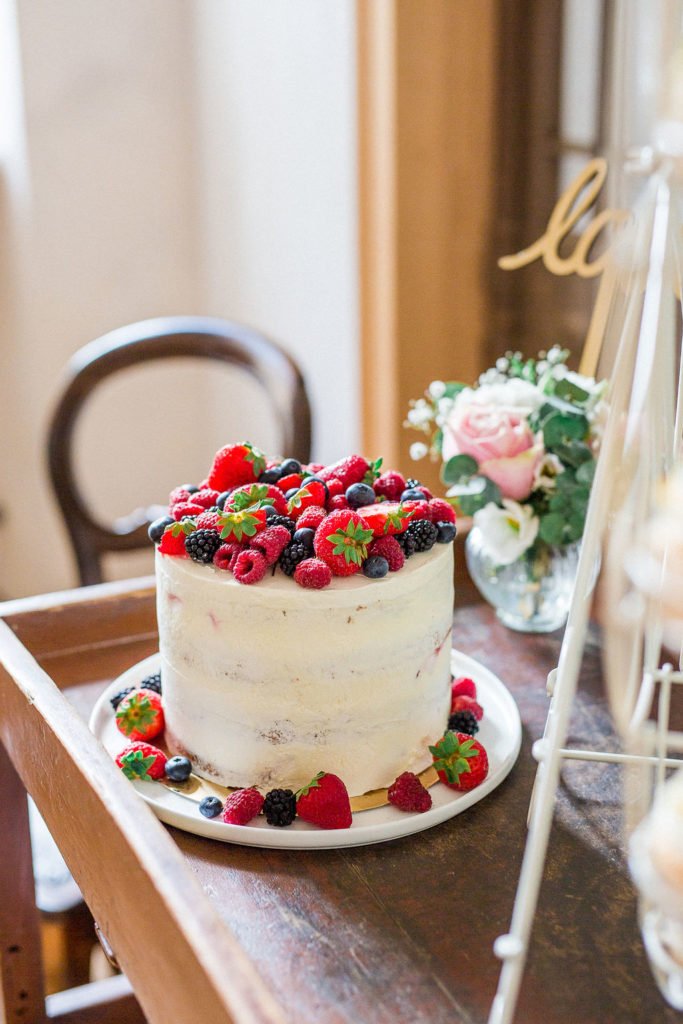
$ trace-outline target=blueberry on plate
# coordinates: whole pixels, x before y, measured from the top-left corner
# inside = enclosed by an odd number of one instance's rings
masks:
[[[223,803],[218,797],[212,796],[204,797],[199,805],[199,810],[201,814],[207,818],[214,818],[222,812],[223,808]]]
[[[192,765],[189,759],[183,756],[178,755],[170,758],[166,761],[164,768],[165,774],[169,780],[176,782],[186,782],[192,771]]]
[[[153,543],[158,544],[160,541],[167,526],[171,525],[175,520],[170,516],[164,516],[157,519],[148,526],[148,536]]]

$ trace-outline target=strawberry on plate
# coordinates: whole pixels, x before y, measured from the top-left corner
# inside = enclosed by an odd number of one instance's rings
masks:
[[[118,730],[133,741],[139,740],[144,741],[154,738],[164,730],[164,715],[160,695],[154,691],[141,688],[134,690],[120,702],[116,711],[116,723]]]
[[[347,576],[357,572],[367,557],[367,545],[372,539],[372,532],[357,512],[343,509],[329,514],[317,528],[314,537],[314,549],[317,556],[328,564],[334,575]]]
[[[416,517],[416,513],[421,502],[414,501],[396,502],[385,501],[371,505],[363,506],[358,509],[358,513],[375,537],[391,535],[403,532],[411,520]]]
[[[299,818],[324,829],[338,829],[351,827],[352,815],[349,797],[345,784],[339,777],[331,773],[319,772],[309,783],[297,792],[296,812]]]
[[[167,759],[166,755],[158,748],[146,742],[136,741],[126,746],[117,756],[115,760],[117,765],[130,780],[149,781],[159,780],[164,777],[164,769]]]
[[[247,442],[224,446],[215,455],[211,469],[207,478],[207,486],[221,493],[231,488],[256,481],[261,472],[266,468],[266,459],[264,455],[259,449]]]
[[[448,731],[434,746],[428,747],[433,756],[433,763],[441,781],[450,788],[460,791],[469,791],[483,782],[488,773],[488,758],[486,750],[481,743],[468,734]]]

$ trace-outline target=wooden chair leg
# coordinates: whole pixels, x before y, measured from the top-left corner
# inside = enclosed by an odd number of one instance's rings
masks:
[[[41,948],[40,917],[36,905],[26,791],[3,746],[0,742],[0,836],[2,843],[2,855],[0,859],[0,1017],[9,1024],[42,1024],[46,1020]]]

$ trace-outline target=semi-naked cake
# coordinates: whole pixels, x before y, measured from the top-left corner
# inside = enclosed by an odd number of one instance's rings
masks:
[[[190,759],[195,772],[224,786],[299,789],[321,770],[341,776],[351,796],[388,786],[402,771],[419,772],[433,762],[428,746],[444,733],[450,708],[454,517],[449,505],[417,484],[354,455],[330,467],[300,465],[293,460],[270,461],[247,443],[221,449],[204,484],[174,490],[167,515],[149,533],[156,542],[157,607],[167,746]]]

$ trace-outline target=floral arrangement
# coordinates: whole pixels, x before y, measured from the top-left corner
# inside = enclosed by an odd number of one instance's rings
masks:
[[[447,487],[446,497],[463,516],[473,516],[487,554],[499,566],[509,565],[528,552],[538,557],[546,549],[570,546],[582,538],[588,502],[607,405],[604,396],[606,385],[567,369],[568,352],[556,346],[530,360],[517,353],[507,353],[471,387],[461,382],[433,381],[422,398],[412,402],[405,425],[428,434],[429,442],[412,444],[410,452],[414,460],[429,456],[442,463],[440,476]]]

